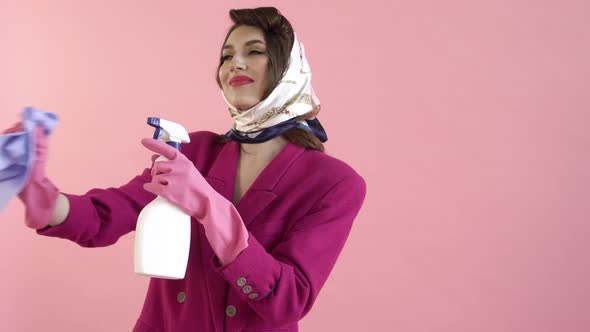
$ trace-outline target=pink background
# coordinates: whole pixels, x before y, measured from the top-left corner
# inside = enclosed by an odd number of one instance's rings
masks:
[[[61,121],[52,138],[48,174],[63,192],[82,193],[91,188],[122,185],[149,164],[151,154],[138,143],[153,132],[145,123],[146,116],[158,116],[182,123],[190,130],[226,131],[232,124],[214,79],[219,50],[229,24],[228,9],[275,4],[289,19],[305,45],[314,76],[314,87],[324,107],[320,117],[330,137],[326,152],[351,164],[368,182],[368,195],[345,249],[311,313],[301,322],[302,331],[448,331],[581,332],[590,330],[590,265],[589,261],[590,167],[589,146],[590,6],[588,1],[549,0],[427,1],[210,1],[205,5],[198,1],[82,1],[0,0],[0,128],[10,127],[24,106],[31,105],[60,114]],[[90,250],[64,240],[40,237],[22,224],[24,209],[15,199],[0,216],[0,330],[5,331],[130,331],[143,303],[148,279],[133,274],[133,233],[124,237],[114,246]]]

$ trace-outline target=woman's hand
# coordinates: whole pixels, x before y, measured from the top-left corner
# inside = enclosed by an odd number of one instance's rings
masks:
[[[188,158],[172,147],[160,141],[152,139],[143,139],[142,144],[147,148],[156,153],[165,157],[170,160],[155,162],[152,168],[152,182],[144,184],[144,189],[166,198],[199,221],[203,226],[209,243],[223,266],[234,260],[236,256],[247,247],[249,234],[238,212],[232,203],[212,188]]]
[[[212,199],[220,196],[207,182],[190,160],[176,149],[158,140],[146,138],[141,141],[144,146],[150,150],[169,159],[166,161],[156,161],[152,168],[152,182],[144,184],[144,189],[160,196],[164,197],[190,215],[202,223],[211,207]]]
[[[45,175],[45,171],[48,154],[48,144],[49,138],[42,126],[36,124],[34,133],[35,147],[35,158],[28,181],[18,195],[19,199],[26,205],[26,211],[25,224],[29,227],[35,229],[39,229],[47,226],[52,218],[59,192],[53,184]],[[12,127],[4,131],[3,134],[7,134],[19,132],[24,130],[22,122],[18,122]]]

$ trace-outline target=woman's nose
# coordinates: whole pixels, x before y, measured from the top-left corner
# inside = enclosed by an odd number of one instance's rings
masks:
[[[234,71],[238,69],[245,70],[246,68],[246,60],[241,57],[233,57],[232,60],[231,70]]]

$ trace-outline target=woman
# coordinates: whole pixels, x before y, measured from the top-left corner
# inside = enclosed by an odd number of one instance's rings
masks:
[[[201,130],[190,134],[191,142],[182,146],[182,154],[163,143],[152,139],[142,139],[143,145],[158,155],[165,155],[170,160],[156,163],[120,188],[93,189],[82,195],[62,194],[44,175],[48,139],[41,130],[37,131],[37,157],[30,180],[19,196],[26,206],[26,223],[42,235],[69,239],[84,247],[99,247],[113,244],[123,235],[134,230],[139,211],[157,195],[166,197],[192,216],[191,249],[186,276],[181,280],[151,279],[143,308],[133,331],[298,331],[298,323],[309,311],[335,263],[365,197],[365,181],[344,162],[324,154],[322,142],[328,138],[316,117],[321,107],[310,85],[311,73],[304,54],[303,44],[299,41],[290,24],[274,7],[229,11],[233,23],[224,42],[216,78],[234,121],[232,128],[225,136]]]

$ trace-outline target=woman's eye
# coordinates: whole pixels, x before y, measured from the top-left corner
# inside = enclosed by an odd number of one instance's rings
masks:
[[[253,53],[258,54],[264,54],[264,52],[256,50],[252,50],[248,53],[251,54]],[[229,55],[227,55],[222,57],[222,61],[225,61],[231,58],[233,56]]]

